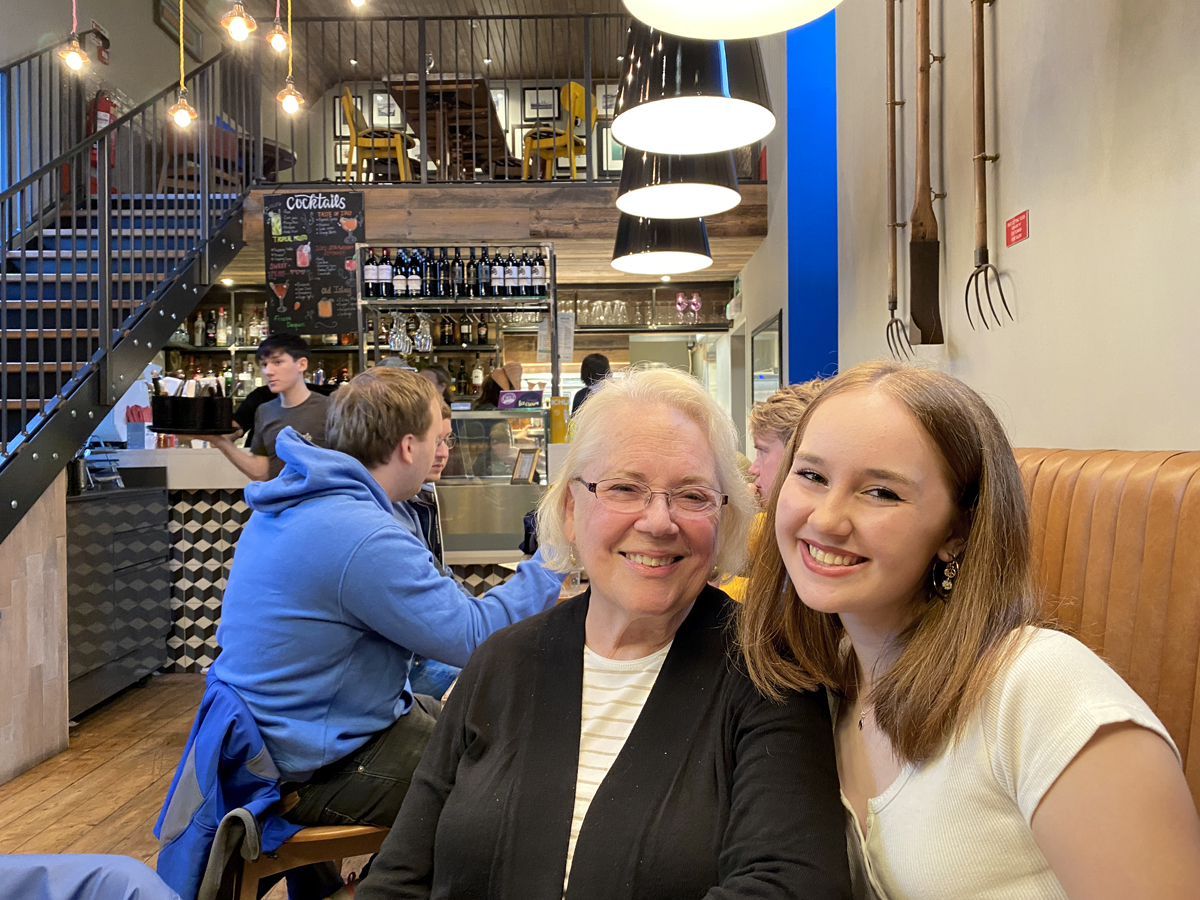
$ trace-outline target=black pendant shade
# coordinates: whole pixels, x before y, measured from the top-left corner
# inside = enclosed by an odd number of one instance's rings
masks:
[[[736,206],[741,200],[732,151],[710,154],[682,155],[665,155],[636,150],[626,152],[623,164],[621,181],[616,204],[621,211],[631,215],[658,218],[694,218],[718,214]]]
[[[612,125],[612,138],[629,147],[663,154],[686,154],[713,153],[751,144],[768,134],[775,125],[758,39],[713,41],[676,37],[633,19]]]
[[[619,220],[612,262],[613,267],[623,272],[642,275],[671,275],[700,270],[713,264],[703,219],[656,219],[632,216],[622,213]]]

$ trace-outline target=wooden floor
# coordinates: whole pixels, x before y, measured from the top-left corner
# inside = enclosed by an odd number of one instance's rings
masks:
[[[0,787],[0,854],[27,853],[107,853],[131,856],[153,866],[158,847],[152,831],[204,691],[203,675],[155,675],[145,687],[134,687],[86,715],[70,731],[70,748]]]

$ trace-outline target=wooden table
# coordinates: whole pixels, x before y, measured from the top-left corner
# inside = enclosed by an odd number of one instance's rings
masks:
[[[385,77],[389,91],[404,113],[404,117],[419,138],[421,134],[420,123],[423,115],[427,140],[427,158],[434,161],[440,180],[473,180],[476,167],[488,171],[491,164],[505,162],[510,155],[502,127],[485,78],[450,74],[426,76],[426,92],[423,105],[417,74]]]

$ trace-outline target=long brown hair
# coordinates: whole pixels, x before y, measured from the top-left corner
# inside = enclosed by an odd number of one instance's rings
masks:
[[[1021,626],[1038,622],[1037,605],[1031,585],[1028,511],[1018,467],[1001,424],[982,398],[958,379],[933,370],[884,362],[858,364],[829,381],[803,415],[786,449],[789,466],[814,411],[831,398],[860,388],[875,388],[903,405],[922,426],[939,452],[947,485],[969,519],[969,529],[952,595],[944,601],[932,591],[910,626],[898,638],[901,649],[892,667],[875,682],[870,698],[876,721],[901,759],[914,763],[930,759],[952,738],[1014,651]],[[856,661],[843,647],[844,630],[838,617],[809,609],[799,598],[785,569],[776,540],[763,540],[751,565],[747,593],[739,618],[739,640],[749,673],[761,692],[778,698],[785,689],[810,690],[822,685],[845,697],[857,684]],[[774,484],[763,533],[774,536],[776,507],[783,477]]]

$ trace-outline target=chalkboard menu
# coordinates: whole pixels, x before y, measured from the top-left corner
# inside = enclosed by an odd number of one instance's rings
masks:
[[[364,241],[363,193],[359,192],[323,191],[319,192],[265,195],[264,204],[264,230],[269,331],[273,334],[284,331],[306,334],[357,332],[356,244]]]

